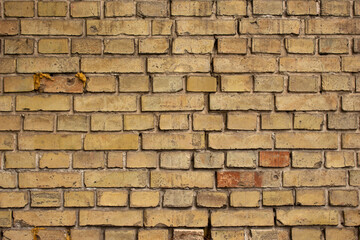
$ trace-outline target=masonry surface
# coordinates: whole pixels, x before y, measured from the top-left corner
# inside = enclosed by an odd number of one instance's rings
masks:
[[[360,222],[359,193],[360,179],[359,158],[360,140],[359,123],[360,99],[360,0],[228,0],[208,1],[172,0],[127,1],[1,1],[0,22],[0,239],[7,240],[171,240],[315,240],[358,240]]]

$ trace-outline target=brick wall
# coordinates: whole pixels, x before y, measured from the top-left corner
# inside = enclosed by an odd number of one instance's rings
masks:
[[[0,238],[5,240],[135,240],[197,240],[201,239],[226,240],[313,240],[358,239],[360,222],[359,196],[360,176],[359,164],[360,60],[360,0],[211,0],[67,1],[17,1],[3,0],[1,4],[0,37],[1,41],[0,62]]]

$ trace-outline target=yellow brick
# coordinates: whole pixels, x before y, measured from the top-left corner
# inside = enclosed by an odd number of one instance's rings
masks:
[[[316,170],[308,170],[304,171],[300,170],[293,170],[291,171],[284,172],[283,179],[283,186],[288,187],[292,186],[293,187],[306,187],[306,186],[310,187],[331,186],[345,186],[347,181],[346,176],[346,171]]]
[[[283,4],[282,0],[274,0],[270,1],[264,0],[254,0],[253,3],[253,14],[258,14],[277,15],[282,15],[283,9],[282,3]]]
[[[291,129],[292,125],[291,115],[290,115],[286,113],[273,113],[269,114],[262,114],[261,117],[261,127],[263,130],[267,130],[272,129],[272,130],[285,129]]]
[[[183,77],[181,76],[171,76],[167,75],[165,76],[154,76],[152,77],[153,87],[153,92],[177,92],[182,90],[183,88]]]
[[[24,124],[24,130],[35,131],[53,131],[54,125],[54,116],[50,115],[42,114],[40,115],[25,115]]]
[[[197,193],[197,206],[201,207],[214,208],[220,208],[227,205],[227,194],[223,192],[202,191]]]
[[[16,183],[17,175],[15,172],[1,172],[0,175],[0,187],[3,188],[14,188],[16,187]]]
[[[351,91],[353,87],[353,82],[350,76],[348,75],[333,75],[325,74],[327,75],[322,75],[322,89],[326,91]]]
[[[78,36],[82,35],[83,31],[83,22],[80,20],[37,20],[33,19],[31,20],[21,20],[21,34],[28,35],[71,35]]]
[[[42,1],[38,2],[38,15],[42,17],[65,17],[67,13],[68,8],[67,7],[67,2],[63,1],[55,1],[53,2]]]
[[[147,172],[143,171],[85,171],[84,181],[86,187],[145,187],[147,184],[147,180],[148,176]]]
[[[322,156],[321,152],[300,151],[299,151],[293,151],[292,154],[292,167],[295,168],[320,168],[322,165]]]
[[[35,168],[36,166],[36,154],[32,152],[6,152],[5,155],[5,168]]]
[[[77,72],[79,68],[79,58],[75,57],[38,57],[36,58],[19,58],[17,61],[17,71],[21,73],[47,72],[56,73]]]
[[[255,76],[254,87],[254,91],[257,92],[282,92],[284,88],[284,77],[280,75],[257,75],[259,76]]]
[[[195,20],[191,19],[193,20],[177,20],[176,25],[176,32],[180,35],[235,35],[236,31],[235,26],[235,21],[231,20],[215,20],[217,21],[211,20]]]
[[[116,80],[115,76],[90,76],[87,82],[86,83],[86,90],[89,92],[115,92],[116,84]]]
[[[13,211],[14,224],[21,224],[31,226],[74,226],[76,221],[76,212],[73,210],[64,210],[60,211],[54,210],[30,210],[26,211]]]
[[[206,227],[208,220],[208,212],[205,210],[185,210],[157,209],[150,209],[145,211],[144,215],[147,216],[144,221],[145,227],[154,227],[159,225],[169,227]]]
[[[169,41],[168,39],[160,38],[148,38],[146,39],[140,39],[139,42],[139,53],[142,54],[160,54],[167,53],[169,49]]]
[[[102,40],[100,39],[72,39],[71,44],[71,51],[72,53],[85,54],[101,54],[102,52]]]
[[[261,38],[253,38],[252,41],[252,52],[255,53],[261,53],[280,54],[281,52],[281,46],[282,42],[281,39]]]
[[[135,15],[135,5],[133,0],[130,0],[126,1],[109,1],[105,2],[105,16],[108,17],[120,17],[131,16]]]
[[[205,133],[143,133],[142,138],[142,145],[143,149],[173,150],[174,149],[188,150],[197,149],[205,149]]]
[[[240,20],[240,25],[239,29],[241,34],[297,34],[297,36],[300,32],[300,21],[296,19],[278,19],[264,18],[252,19],[244,18]]]
[[[217,15],[227,15],[225,16],[232,15],[246,15],[246,1],[244,0],[229,0],[231,1],[225,0],[221,0],[217,1]]]
[[[316,0],[288,0],[287,3],[287,14],[292,15],[316,15],[317,13],[317,4]]]
[[[213,3],[210,1],[185,1],[177,0],[171,2],[171,15],[176,16],[210,16],[212,13],[212,9]]]
[[[12,225],[12,212],[10,211],[6,211],[6,210],[4,211],[0,211],[0,226],[3,227],[11,227]]]
[[[138,149],[138,134],[126,133],[122,133],[124,134],[88,134],[85,136],[84,145],[84,150],[134,150]]]
[[[62,201],[61,192],[53,191],[32,191],[31,194],[31,207],[60,207]]]
[[[244,168],[256,168],[257,153],[253,151],[228,151],[227,154],[226,165],[227,167]]]
[[[125,153],[121,152],[115,152],[113,151],[108,153],[108,161],[107,166],[110,168],[122,168],[123,166],[123,160],[125,157]]]
[[[3,236],[4,238],[13,239],[27,239],[31,240],[32,236],[31,230],[6,230],[3,232]],[[42,231],[41,233],[43,233]]]
[[[360,2],[359,1],[355,1],[354,4],[354,15],[355,15],[359,16],[360,14]]]
[[[315,50],[315,43],[314,39],[306,38],[287,38],[285,41],[285,43],[286,49],[288,53],[305,54],[313,54]]]
[[[239,73],[260,72],[273,72],[277,70],[277,66],[276,59],[272,57],[257,56],[245,57],[232,56],[230,57],[215,57],[213,60],[214,68],[214,72],[223,73]]]
[[[159,205],[160,199],[160,192],[158,191],[131,191],[130,196],[130,207],[156,207]]]
[[[78,112],[109,112],[132,111],[136,111],[137,104],[136,101],[136,96],[132,95],[127,95],[123,94],[118,96],[111,95],[101,96],[97,95],[93,95],[74,97],[74,110]]]
[[[99,229],[71,229],[70,235],[72,240],[79,240],[83,239],[92,240],[96,240],[101,239],[102,233],[103,232]]]
[[[344,53],[345,54],[349,52],[349,43],[348,39],[342,38],[323,38],[319,39],[319,53],[325,53],[323,54],[329,53],[336,54],[340,54]]]
[[[263,191],[263,205],[266,206],[279,206],[294,205],[294,198],[293,194],[291,190],[273,190],[271,191]]]
[[[158,156],[156,152],[129,152],[127,153],[126,166],[128,168],[156,168],[158,164]]]
[[[322,133],[306,132],[308,133],[302,132],[297,132],[287,133],[277,133],[275,137],[276,138],[275,145],[276,148],[282,148],[299,149],[303,148],[314,149],[336,149],[338,144],[338,134],[334,133]]]
[[[147,60],[148,72],[153,73],[163,73],[172,72],[176,73],[193,72],[210,72],[210,58],[206,56],[188,56],[184,57],[174,56],[169,56],[167,57],[159,57],[155,58],[149,57]]]
[[[161,240],[168,240],[169,233],[168,230],[164,229],[165,230],[160,229],[156,229],[150,230],[140,229],[138,235],[138,240],[150,240],[154,239]]]
[[[282,111],[312,111],[319,110],[317,111],[336,110],[337,108],[337,102],[338,100],[336,95],[330,95],[304,94],[296,94],[291,95],[282,95],[276,96],[276,106],[277,110]]]
[[[203,94],[183,94],[179,95],[169,94],[156,94],[152,95],[142,95],[141,100],[142,111],[180,111],[199,110],[203,110],[204,106],[204,98]]]
[[[249,94],[210,94],[210,110],[273,110],[273,96],[269,94],[255,94],[257,95]]]
[[[112,191],[114,190],[109,191],[103,190],[99,190],[97,193],[97,205],[100,206],[106,207],[109,206],[115,206],[119,207],[123,206],[127,206],[128,200],[128,195],[127,191]]]
[[[33,54],[34,52],[34,40],[32,39],[5,39],[4,43],[5,45],[4,53],[7,54]]]
[[[334,113],[332,114],[328,114],[328,128],[331,129],[353,129],[357,129],[358,125],[358,118],[356,114],[345,114],[339,113],[341,114]]]
[[[40,39],[38,43],[38,49],[39,53],[52,54],[56,54],[69,53],[69,48],[68,39]]]
[[[105,232],[105,238],[108,240],[126,239],[133,240],[131,239],[136,239],[136,230],[118,230],[106,229]]]
[[[301,74],[303,75],[290,75],[289,82],[288,90],[291,92],[317,92],[319,91],[319,87],[320,77],[315,75],[305,75]]]
[[[2,66],[0,70],[0,73],[14,73],[15,71],[16,66],[15,59],[7,58],[0,58],[0,65]]]
[[[288,230],[280,229],[263,229],[265,230],[257,229],[251,229],[251,231],[252,239],[254,240],[271,239],[271,238],[281,240],[289,240],[289,232]]]
[[[188,38],[183,37],[181,38],[177,38],[173,40],[172,52],[176,54],[184,54],[188,53],[201,54],[212,53],[214,46],[214,39],[208,39]]]
[[[163,1],[164,2],[138,2],[137,5],[137,15],[141,17],[166,17],[168,14],[167,6],[167,2]]]
[[[123,124],[122,115],[116,114],[93,114],[91,117],[91,130],[94,131],[121,131],[123,127]]]
[[[358,104],[360,103],[360,99],[358,95],[344,95],[342,98],[342,109],[345,111],[358,111],[360,108]]]
[[[94,205],[94,192],[90,191],[67,191],[65,192],[64,193],[64,207],[93,207]]]
[[[317,114],[299,113],[295,113],[294,118],[294,129],[309,130],[321,130],[323,125],[324,119],[322,114]]]
[[[173,21],[171,20],[153,20],[152,23],[152,35],[171,35],[173,26]],[[175,38],[174,40],[176,40]]]
[[[88,130],[89,126],[87,118],[87,116],[79,115],[61,115],[59,116],[58,117],[57,130],[62,131],[80,131],[85,132]]]
[[[282,224],[280,225],[289,226],[297,226],[302,225],[300,226],[315,225],[338,225],[339,221],[339,214],[337,210],[321,209],[303,209],[300,208],[296,209],[276,209],[276,216],[277,220]]]
[[[354,148],[358,148],[360,145],[359,138],[360,140],[360,134],[352,133],[344,133],[346,134],[342,134],[342,147],[345,148],[349,149]]]
[[[321,3],[321,15],[329,16],[350,16],[350,2],[346,1],[336,0],[323,0]]]
[[[0,208],[20,208],[25,207],[28,203],[28,193],[26,192],[0,192]]]
[[[228,92],[250,92],[253,86],[253,80],[251,75],[222,75],[221,78],[221,91]]]
[[[124,130],[150,130],[154,128],[154,116],[151,114],[138,114],[136,115],[124,115]]]
[[[293,240],[306,240],[310,239],[317,240],[321,240],[322,238],[322,233],[321,229],[307,228],[292,228],[292,233],[291,235]]]
[[[192,190],[166,190],[164,194],[163,203],[164,207],[189,207],[193,205],[193,196],[194,194]]]
[[[223,153],[219,152],[196,152],[194,155],[194,168],[223,168],[224,166],[225,157]]]
[[[280,60],[280,71],[295,72],[339,72],[340,70],[340,59],[337,57],[281,57]]]
[[[355,156],[353,152],[338,151],[334,152],[336,151],[332,152],[326,152],[325,155],[325,159],[326,159],[325,163],[325,167],[328,168],[336,168],[351,167],[355,167]]]
[[[0,115],[0,131],[19,131],[21,128],[21,116],[11,115]]]
[[[218,39],[218,51],[219,53],[230,54],[246,54],[247,52],[247,39],[245,38],[238,38],[234,39],[228,38],[222,38]]]
[[[0,134],[0,150],[13,150],[14,146],[14,136],[10,134]]]
[[[187,91],[192,92],[216,92],[217,86],[217,80],[215,77],[199,76],[189,76],[187,79]]]
[[[189,118],[188,114],[162,114],[160,115],[159,128],[162,130],[184,130],[189,129]]]
[[[73,167],[74,169],[81,168],[104,168],[105,164],[104,158],[104,154],[101,152],[75,152],[73,155]]]
[[[10,36],[11,35],[17,35],[19,32],[19,25],[17,20],[1,20],[0,23],[0,35]]]
[[[260,134],[256,133],[239,133],[235,134],[231,133],[209,133],[209,147],[213,149],[255,149],[259,148],[264,149],[271,148],[273,144],[270,134],[264,133]]]
[[[230,205],[233,207],[259,207],[260,205],[260,197],[261,195],[259,191],[232,191],[230,195]]]
[[[105,20],[87,20],[87,27],[86,29],[87,35],[103,35],[114,36],[123,34],[128,35],[149,35],[149,20],[111,20],[107,19]]]
[[[116,211],[96,210],[80,210],[79,217],[79,222],[80,226],[95,226],[99,225],[104,226],[143,226],[143,212],[139,210]],[[122,238],[113,238],[116,239],[124,239]]]
[[[71,2],[70,7],[71,16],[74,17],[99,17],[100,15],[100,2],[93,2],[87,1],[85,2]]]
[[[360,222],[359,213],[359,211],[357,210],[344,210],[344,214],[345,226],[358,226]]]
[[[143,76],[130,75],[126,76],[120,76],[119,81],[119,88],[120,92],[148,92],[149,90],[149,77],[147,76]]]
[[[212,212],[211,216],[211,220],[212,226],[217,227],[224,227],[247,226],[274,226],[274,212],[270,209],[261,209],[259,210],[238,210],[234,211],[226,210],[220,210]]]
[[[62,187],[69,188],[77,188],[81,186],[81,172],[20,172],[19,175],[19,187],[22,188],[58,188]]]
[[[150,184],[151,188],[212,188],[214,185],[214,172],[205,171],[199,171],[195,172],[191,171],[183,172],[185,171],[151,171]]]
[[[348,206],[353,207],[358,206],[359,200],[358,191],[356,190],[333,190],[329,191],[329,204],[332,206]]]
[[[12,76],[8,77],[4,77],[4,92],[29,92],[34,90],[34,82],[32,77],[28,76]]]
[[[160,164],[161,168],[170,169],[190,169],[191,155],[189,152],[162,152],[161,155],[160,160]]]
[[[4,12],[6,17],[34,17],[34,2],[30,1],[7,1],[5,2],[4,3]]]
[[[135,50],[134,49],[135,45],[134,44],[134,40],[132,39],[105,39],[104,42],[104,53],[119,54],[133,54]]]
[[[39,163],[39,167],[42,168],[69,168],[70,164],[70,156],[68,153],[56,152],[51,152],[49,153],[44,153],[40,158]]]
[[[95,57],[87,58],[81,58],[81,69],[83,72],[100,73],[108,73],[112,72],[123,73],[142,73],[145,68],[145,63],[143,59],[139,58],[110,58]]]
[[[16,110],[19,111],[40,111],[38,110],[45,111],[69,111],[70,109],[70,97],[63,95],[39,95],[35,96],[17,96],[16,99]]]
[[[351,240],[355,240],[358,238],[356,230],[352,228],[326,228],[325,231],[325,235],[327,240],[346,239]]]
[[[20,150],[33,150],[37,149],[46,150],[78,150],[82,148],[82,144],[81,135],[75,134],[20,134],[18,141],[18,146]]]
[[[308,34],[358,34],[360,33],[360,29],[355,26],[360,23],[359,19],[342,18],[332,18],[334,19],[328,18],[313,18],[315,19],[310,19],[306,20],[305,25],[305,33]]]
[[[223,129],[224,127],[224,123],[223,116],[219,114],[194,114],[193,117],[193,130],[198,131],[219,131]]]

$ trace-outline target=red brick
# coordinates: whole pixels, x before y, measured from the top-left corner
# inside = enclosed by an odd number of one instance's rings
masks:
[[[266,167],[286,167],[290,165],[290,152],[280,151],[261,151],[260,154],[259,162],[259,166]]]
[[[279,171],[225,171],[223,172],[217,172],[217,187],[220,188],[241,188],[262,187],[280,187],[281,176]]]

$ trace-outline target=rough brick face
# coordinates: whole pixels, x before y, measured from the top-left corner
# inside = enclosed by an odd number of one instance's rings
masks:
[[[77,240],[153,240],[198,240],[202,239],[227,240],[310,240],[357,239],[359,230],[360,142],[359,124],[360,100],[360,0],[163,0],[75,1],[65,0],[47,1],[7,0],[0,3],[0,181],[0,238],[8,239]]]

